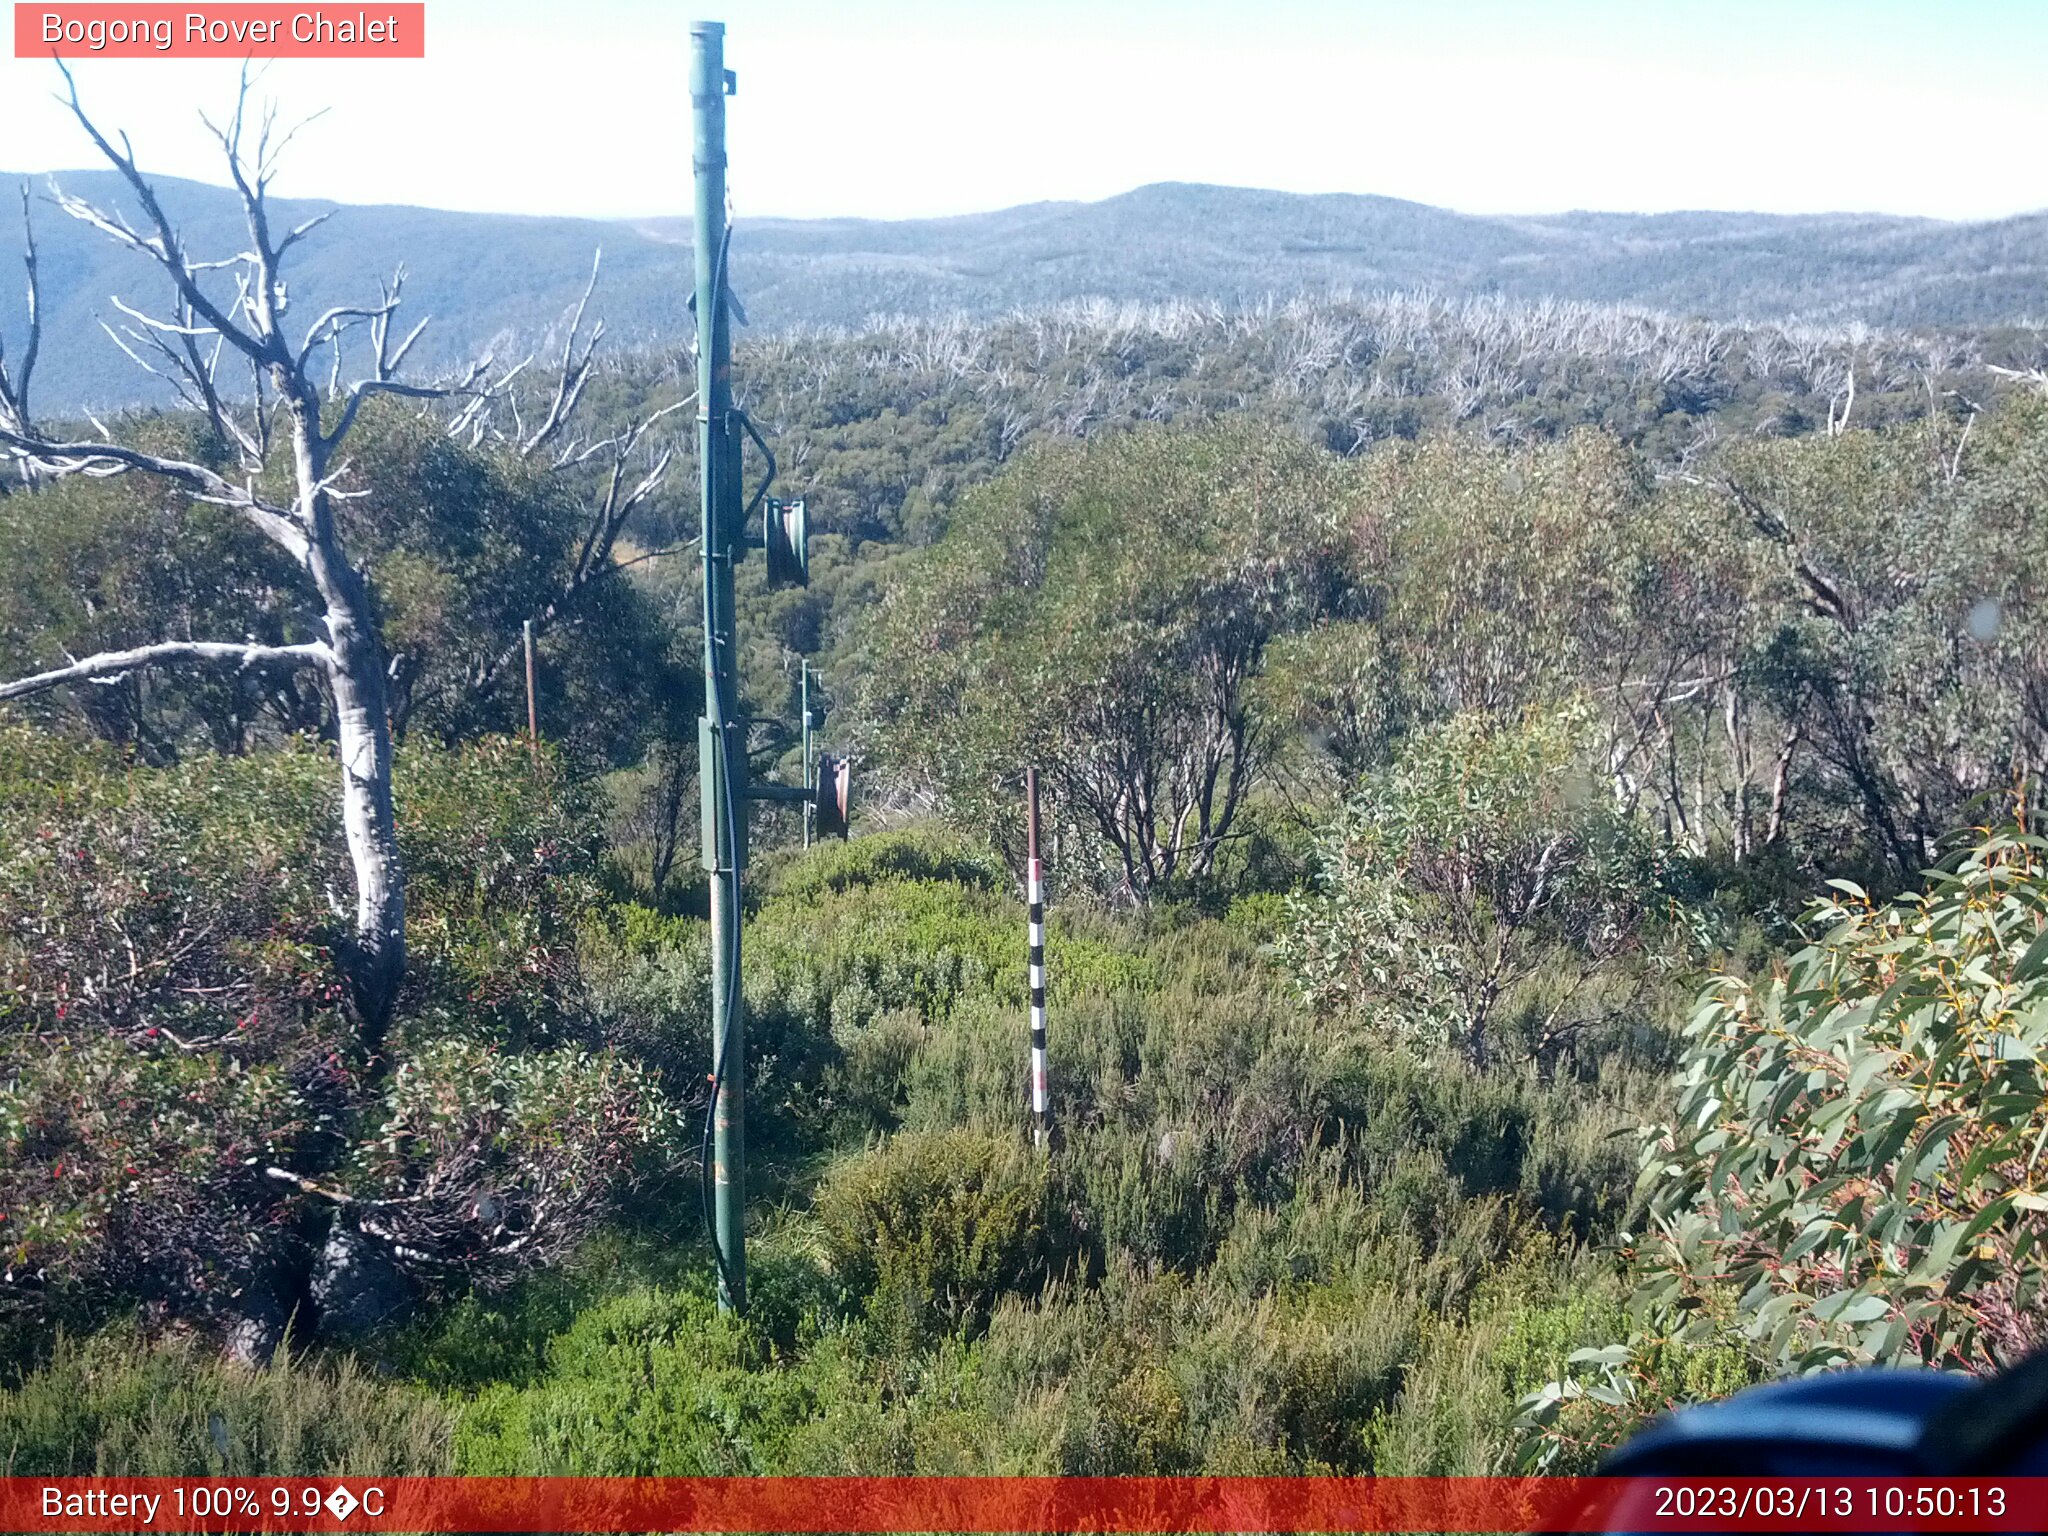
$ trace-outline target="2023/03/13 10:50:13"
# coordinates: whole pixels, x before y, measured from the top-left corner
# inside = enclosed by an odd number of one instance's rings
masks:
[[[1683,1482],[1654,1484],[1647,1512],[1657,1519],[1683,1523],[1719,1519],[1780,1518],[1795,1521],[1808,1517],[1829,1522],[1862,1518],[1883,1521],[1918,1519],[1946,1521],[1974,1518],[2004,1520],[2009,1505],[2005,1486],[1979,1480],[1942,1481],[1886,1480],[1831,1485],[1824,1480],[1802,1479],[1792,1484]]]

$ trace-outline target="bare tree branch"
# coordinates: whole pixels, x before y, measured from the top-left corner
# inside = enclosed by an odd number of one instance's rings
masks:
[[[262,373],[255,374],[255,402],[248,426],[240,422],[217,386],[217,371],[224,343],[212,328],[190,325],[191,311],[180,301],[178,323],[164,323],[142,314],[116,297],[112,301],[118,309],[140,322],[142,328],[123,326],[119,332],[102,319],[101,328],[121,351],[143,371],[164,381],[185,405],[208,420],[221,442],[237,449],[244,468],[254,473],[263,467],[269,443],[269,424],[262,400]],[[154,353],[159,362],[153,364],[138,348]],[[210,340],[214,345],[202,355],[201,343]]]
[[[555,435],[571,417],[589,378],[595,353],[605,331],[603,319],[598,320],[580,353],[577,346],[585,313],[599,276],[602,248],[595,252],[588,282],[573,311],[564,344],[559,373],[552,401],[540,426],[518,446],[522,455],[534,454]]]
[[[279,665],[331,667],[335,656],[321,641],[281,647],[245,642],[240,643],[172,641],[94,655],[61,668],[0,684],[0,701],[22,697],[74,682],[91,680],[106,681],[148,667],[177,662],[235,663],[242,668]]]
[[[295,366],[303,370],[312,354],[319,346],[333,344],[351,325],[374,321],[391,313],[400,302],[394,297],[375,307],[352,305],[335,306],[323,313],[309,328],[297,354]]]
[[[260,363],[285,363],[274,334],[267,337],[236,325],[199,285],[195,268],[186,260],[179,237],[148,180],[140,172],[124,134],[118,150],[84,112],[72,74],[60,59],[57,63],[66,85],[65,103],[96,146],[127,182],[156,233],[145,237],[120,218],[52,188],[61,208],[128,246],[150,256],[170,276],[181,298],[229,343]],[[248,203],[249,195],[237,153],[230,147],[230,171]],[[238,129],[249,80],[245,66],[235,119]],[[263,225],[260,198],[250,210],[252,228]],[[258,272],[267,265],[261,259],[267,241],[259,237]],[[273,270],[263,274],[264,281],[274,283]],[[245,300],[245,310],[257,301]]]
[[[0,337],[0,425],[24,432],[30,430],[29,391],[40,343],[41,322],[36,248],[30,209],[28,185],[25,180],[20,187],[24,241],[24,264],[26,272],[26,336],[19,363],[11,373],[7,364],[4,337]]]
[[[428,400],[444,399],[473,392],[476,373],[475,368],[464,382],[450,386],[417,385],[386,378],[373,378],[362,380],[351,386],[341,415],[334,429],[326,435],[325,444],[331,450],[339,444],[351,429],[364,401],[371,396],[380,394]]]
[[[329,209],[302,222],[287,233],[279,243],[277,253],[280,258],[293,246],[334,216],[338,209]]]
[[[284,548],[303,566],[310,548],[295,512],[261,501],[249,486],[235,486],[205,465],[155,455],[111,442],[57,442],[21,434],[0,426],[0,446],[17,458],[40,464],[58,476],[75,474],[98,478],[135,470],[161,477],[185,488],[195,499],[241,510],[263,533]]]
[[[596,445],[611,449],[614,455],[595,503],[575,564],[560,589],[529,618],[536,636],[546,634],[575,612],[599,579],[641,562],[663,557],[695,542],[647,552],[625,562],[613,559],[617,542],[633,512],[661,487],[674,461],[675,446],[662,444],[638,479],[628,486],[629,460],[649,431],[666,418],[693,405],[695,393],[647,415],[629,429]],[[524,638],[512,640],[479,663],[470,674],[469,689],[472,694],[486,694],[520,655]]]

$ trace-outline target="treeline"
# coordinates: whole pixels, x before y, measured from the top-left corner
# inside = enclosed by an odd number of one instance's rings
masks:
[[[810,655],[850,686],[861,625],[899,552],[940,538],[961,495],[1037,442],[1094,438],[1140,423],[1249,418],[1346,457],[1451,431],[1507,446],[1538,445],[1595,426],[1637,451],[1652,476],[1701,475],[1716,454],[1745,442],[1923,422],[1949,447],[2042,359],[2035,331],[1893,333],[1869,328],[1710,324],[1609,306],[1387,296],[1254,307],[1083,305],[974,324],[958,318],[745,339],[737,366],[743,403],[777,442],[784,493],[807,495],[818,538],[809,590],[751,596],[742,630],[757,704],[788,708],[788,656]],[[357,537],[371,542],[404,657],[397,726],[456,731],[518,718],[505,657],[519,626],[574,576],[592,496],[504,446],[440,440],[431,426],[392,409],[356,454],[371,492]],[[65,487],[78,506],[64,518],[9,521],[7,556],[22,573],[0,596],[0,655],[29,664],[38,635],[79,655],[135,633],[163,611],[192,628],[216,617],[238,624],[245,589],[263,614],[284,614],[289,581],[227,516],[178,517],[179,496]],[[623,696],[616,676],[549,710],[552,734],[596,741],[611,719],[647,719],[646,688],[667,689],[694,713],[688,649],[677,677],[659,682],[643,663],[660,649],[646,625],[689,625],[697,598],[688,559],[660,555],[695,535],[693,434],[676,424],[642,444],[634,474],[667,449],[675,464],[626,525],[622,561],[653,555],[542,645],[564,647],[541,677],[546,690],[588,673],[586,643],[644,660]],[[686,362],[649,353],[600,361],[581,394],[579,438],[595,442],[687,392]],[[306,706],[280,698],[215,711],[204,730],[224,744],[267,719],[288,730],[307,723]],[[109,727],[174,740],[183,725],[139,718],[133,689],[96,691]],[[639,760],[646,741],[630,732],[603,749],[614,764]],[[193,429],[165,419],[164,444],[192,448]],[[186,685],[167,679],[151,686],[174,714]],[[165,570],[191,571],[185,591],[168,591]],[[545,391],[527,402],[530,419],[545,414]]]
[[[2039,781],[2048,744],[2048,687],[2040,613],[2048,532],[2035,488],[2048,460],[2048,404],[2028,396],[1962,431],[1940,417],[1895,429],[1737,443],[1660,477],[1640,453],[1596,430],[1522,449],[1447,434],[1344,461],[1271,431],[1148,429],[1075,447],[1042,447],[962,503],[945,538],[894,588],[870,649],[865,698],[881,765],[959,811],[978,806],[997,829],[1020,763],[1050,764],[1077,853],[1068,865],[1125,898],[1209,874],[1269,785],[1328,794],[1386,766],[1417,733],[1463,717],[1513,723],[1561,707],[1583,715],[1590,787],[1685,855],[1749,874],[1850,875],[1887,889],[1914,877],[1980,798]]]
[[[962,318],[887,322],[853,331],[800,332],[748,340],[737,363],[746,407],[777,432],[793,482],[818,485],[827,529],[853,538],[925,541],[937,531],[933,518],[960,489],[1037,436],[1084,436],[1125,424],[1241,413],[1276,422],[1341,454],[1455,425],[1510,442],[1542,440],[1598,425],[1665,465],[1696,455],[1718,441],[1826,430],[1832,420],[1873,427],[1934,413],[1959,421],[2006,390],[1995,368],[2031,369],[2042,361],[2038,331],[1902,332],[1844,325],[1716,324],[1627,307],[1392,294],[1250,306],[1087,303],[977,323]]]
[[[791,655],[809,655],[824,667],[830,699],[852,698],[875,605],[904,553],[941,539],[963,495],[1033,445],[1100,438],[1146,423],[1187,425],[1224,417],[1258,422],[1340,457],[1367,457],[1380,445],[1455,437],[1531,449],[1592,427],[1627,447],[1648,480],[1712,489],[1719,460],[1767,454],[1769,442],[1849,434],[1848,455],[1874,439],[1865,430],[1920,425],[1922,438],[1926,466],[1953,461],[1975,418],[2015,391],[2041,359],[2035,331],[1893,333],[1860,326],[1721,325],[1598,305],[1383,296],[1234,310],[1221,306],[1076,306],[990,322],[922,321],[746,340],[737,367],[745,407],[775,436],[787,492],[807,494],[818,530],[809,590],[748,597],[753,578],[741,571],[750,690],[767,709],[794,712]],[[658,388],[659,368],[644,360],[593,386],[593,401],[615,390],[621,415]],[[692,531],[694,513],[670,495],[642,535],[659,546]],[[689,613],[694,587],[686,570],[656,578],[673,612]]]

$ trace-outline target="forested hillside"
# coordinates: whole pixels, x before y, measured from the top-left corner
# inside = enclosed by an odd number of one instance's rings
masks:
[[[764,325],[737,353],[742,400],[817,518],[809,587],[769,592],[746,563],[739,626],[755,765],[790,774],[796,663],[822,668],[825,744],[855,756],[854,837],[805,851],[787,810],[755,807],[744,938],[752,1185],[750,1314],[718,1313],[698,1187],[711,1021],[705,888],[695,852],[699,623],[687,361],[663,350],[562,351],[492,395],[387,398],[314,370],[291,373],[273,439],[230,403],[102,418],[127,459],[16,407],[0,430],[0,1043],[0,1456],[12,1472],[871,1473],[1469,1472],[1586,1466],[1650,1411],[1847,1359],[1991,1370],[2030,1346],[2042,1258],[2042,772],[2048,768],[2048,413],[2037,333],[1685,320],[1573,300],[1387,297],[1067,306],[808,334]],[[1021,780],[1044,778],[1054,1143],[1028,1137]],[[403,873],[403,960],[381,996],[366,882]],[[1571,219],[1489,234],[1495,253],[1613,232]],[[540,747],[524,744],[518,640],[538,628]],[[390,797],[388,867],[361,807],[367,775]],[[593,303],[637,321],[625,262]],[[1736,1163],[1774,1203],[1735,1202],[1718,1174]]]
[[[757,329],[866,328],[879,316],[983,318],[1086,299],[1149,305],[1179,301],[1233,309],[1266,301],[1390,293],[1627,304],[1686,317],[1987,328],[2048,315],[2048,215],[1970,224],[1851,214],[1790,217],[1721,213],[1480,217],[1377,196],[1309,196],[1236,188],[1162,183],[1095,203],[1049,203],[949,219],[903,221],[738,219],[732,257],[749,318]],[[606,308],[615,336],[630,345],[677,344],[688,329],[686,221],[657,217],[616,223],[285,200],[275,202],[281,220],[332,212],[326,239],[304,247],[297,265],[301,308],[310,315],[405,265],[416,313],[436,316],[417,361],[452,368],[488,348],[509,359],[536,344],[574,299],[599,246],[607,263]],[[54,333],[77,339],[45,360],[44,401],[53,408],[111,408],[156,396],[93,321],[116,318],[108,296],[127,293],[145,268],[48,204],[44,178],[33,177],[46,303]],[[163,179],[164,203],[198,249],[233,241],[241,214],[232,190]],[[67,191],[119,210],[128,205],[111,172],[85,170],[54,178]],[[19,323],[19,293],[0,293],[0,327]]]

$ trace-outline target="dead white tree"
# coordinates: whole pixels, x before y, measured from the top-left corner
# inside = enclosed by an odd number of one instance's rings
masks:
[[[403,977],[406,959],[406,882],[395,831],[386,654],[363,571],[349,556],[336,515],[350,467],[340,452],[365,400],[381,394],[431,399],[474,390],[488,366],[480,363],[458,384],[403,383],[397,375],[425,324],[394,340],[402,272],[373,304],[329,308],[296,340],[288,335],[284,258],[327,217],[318,215],[281,232],[272,222],[268,193],[278,157],[297,129],[279,132],[273,106],[248,122],[250,80],[245,69],[228,125],[206,124],[219,142],[245,215],[249,248],[223,260],[195,260],[138,164],[126,134],[111,142],[82,107],[74,78],[62,63],[66,105],[133,196],[140,218],[56,191],[61,209],[153,262],[172,288],[168,312],[152,313],[115,298],[126,323],[113,337],[132,358],[208,419],[243,471],[239,485],[207,463],[162,457],[116,441],[103,426],[98,439],[64,440],[44,433],[26,411],[26,384],[36,333],[0,407],[0,449],[43,475],[107,476],[140,472],[177,484],[191,499],[231,508],[292,558],[319,597],[322,634],[296,644],[176,640],[90,656],[0,686],[1,701],[76,682],[112,679],[144,667],[199,664],[316,671],[332,696],[346,844],[353,867],[356,899],[353,930],[336,949],[356,1026],[366,1051],[377,1053]],[[289,439],[293,484],[289,499],[273,499],[256,488],[270,451],[273,421]],[[336,361],[343,336],[360,328],[370,334],[369,372],[343,386]],[[247,401],[231,399],[219,372],[228,359],[247,365],[253,390]],[[329,399],[316,379],[323,362],[336,370]],[[253,125],[253,155],[244,147]]]
[[[9,368],[4,336],[0,336],[0,428],[26,434],[31,428],[29,393],[41,338],[37,259],[28,183],[24,181],[20,188],[22,210],[24,263],[27,277],[25,340],[17,361]],[[26,461],[19,461],[24,481],[33,478],[33,466]]]
[[[1826,435],[1831,438],[1839,436],[1846,431],[1856,398],[1856,353],[1852,350],[1843,365],[1845,383],[1841,390],[1830,392]],[[1836,411],[1836,402],[1839,398],[1841,405],[1839,416]]]

